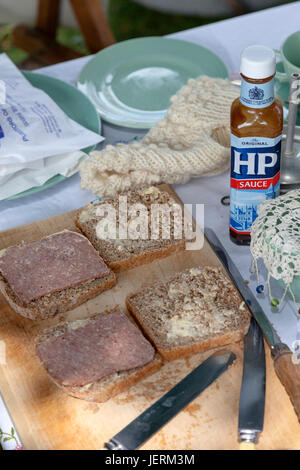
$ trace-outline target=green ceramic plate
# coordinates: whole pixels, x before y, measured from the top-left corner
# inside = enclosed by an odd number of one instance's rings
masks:
[[[101,124],[98,113],[94,106],[88,98],[76,88],[58,79],[32,72],[23,72],[24,75],[33,86],[46,92],[61,109],[72,119],[88,129],[97,133],[101,133]],[[49,188],[66,179],[66,177],[59,174],[50,179],[40,186],[34,187],[16,195],[10,197],[8,200],[16,199],[37,193],[38,192]],[[93,147],[89,147],[81,150],[87,152],[91,151]]]
[[[181,40],[156,37],[148,37],[128,40],[109,47],[101,51],[92,58],[81,71],[78,81],[78,88],[86,94],[92,101],[103,119],[114,124],[134,128],[150,128],[163,118],[170,103],[170,97],[191,78],[195,78],[202,74],[224,78],[228,77],[228,72],[225,65],[220,58],[205,48],[192,43]]]

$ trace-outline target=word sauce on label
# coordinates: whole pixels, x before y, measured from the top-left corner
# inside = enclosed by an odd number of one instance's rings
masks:
[[[233,231],[240,234],[250,234],[250,229],[257,216],[258,207],[263,201],[277,197],[280,190],[280,167],[281,145],[281,135],[274,139],[259,137],[249,137],[239,138],[232,134],[231,137],[231,181],[230,204],[230,226]]]

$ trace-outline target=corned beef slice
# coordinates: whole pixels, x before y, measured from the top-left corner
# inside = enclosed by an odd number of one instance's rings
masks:
[[[73,322],[66,332],[39,344],[36,349],[38,357],[48,372],[57,383],[66,386],[82,386],[99,380],[114,373],[142,366],[153,360],[155,352],[152,346],[133,323],[123,314],[119,312],[112,312],[96,318],[85,321]]]
[[[61,290],[78,285],[89,280],[104,277],[111,272],[97,252],[85,237],[75,232],[65,231],[44,238],[35,242],[7,248],[0,257],[0,271],[11,288],[17,296],[20,302],[24,305],[45,295]]]

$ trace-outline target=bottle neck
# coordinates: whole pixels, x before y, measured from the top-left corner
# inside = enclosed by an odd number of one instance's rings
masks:
[[[274,76],[259,80],[248,79],[248,78],[241,75],[241,81],[240,102],[247,107],[251,108],[260,109],[265,108],[271,105],[274,101]]]

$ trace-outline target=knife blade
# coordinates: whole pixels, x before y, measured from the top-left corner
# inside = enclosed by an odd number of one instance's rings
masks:
[[[211,356],[197,367],[162,397],[111,439],[104,447],[107,450],[133,450],[139,447],[184,408],[219,377],[222,374],[226,371],[236,358],[235,353],[220,351]]]
[[[279,379],[285,388],[290,398],[300,423],[300,368],[299,361],[295,359],[294,355],[287,345],[283,343],[260,306],[255,296],[245,282],[238,269],[230,258],[221,242],[212,229],[205,228],[205,236],[222,263],[230,277],[242,296],[251,312],[255,318],[263,332],[265,337],[270,345],[275,371]]]
[[[253,316],[252,316],[249,329],[244,338],[244,349],[243,372],[240,395],[239,410],[238,433],[240,443],[251,443],[255,444],[258,440],[259,433],[263,430],[265,403],[266,371],[265,352],[263,336],[261,330]],[[242,445],[240,448],[243,449]]]

